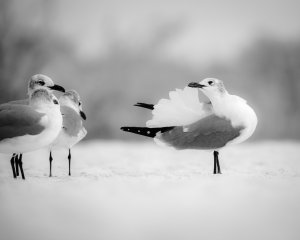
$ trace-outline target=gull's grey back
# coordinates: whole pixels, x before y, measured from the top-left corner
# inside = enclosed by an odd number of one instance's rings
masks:
[[[236,128],[232,127],[231,122],[225,118],[221,118],[213,114],[206,117],[200,120],[195,123],[185,127],[176,127],[169,131],[162,134],[159,138],[163,141],[171,145],[177,149],[214,149],[223,147],[230,141],[238,137],[241,131],[245,127],[241,126]]]

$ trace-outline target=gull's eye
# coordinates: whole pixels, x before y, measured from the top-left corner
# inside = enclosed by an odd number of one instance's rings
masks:
[[[54,98],[53,103],[57,105],[58,104],[59,104],[57,100],[55,99]]]
[[[212,86],[214,85],[214,81],[208,81],[208,83],[211,87]]]
[[[42,86],[46,85],[45,84],[45,82],[40,80],[39,82],[38,80],[38,84]]]

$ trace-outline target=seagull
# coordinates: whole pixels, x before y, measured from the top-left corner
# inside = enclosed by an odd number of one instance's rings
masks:
[[[221,170],[219,162],[219,150],[226,146],[243,142],[249,138],[254,132],[257,125],[257,117],[253,109],[247,103],[244,99],[238,96],[229,94],[225,88],[224,84],[221,80],[213,78],[206,78],[198,83],[194,82],[189,83],[183,90],[177,89],[169,93],[170,99],[161,99],[157,105],[138,103],[135,106],[146,108],[152,110],[153,118],[146,123],[146,127],[122,127],[121,130],[153,138],[157,144],[171,146],[177,149],[190,149],[213,150],[214,162],[213,174],[221,174]],[[200,102],[197,89],[209,98],[209,102]]]
[[[28,82],[28,88],[27,93],[29,98],[20,100],[11,101],[4,104],[12,104],[29,105],[29,100],[32,93],[37,89],[47,89],[51,91],[56,90],[56,91],[65,92],[65,90],[62,86],[55,84],[51,78],[45,75],[41,74],[36,74],[32,76]],[[15,178],[20,175],[19,174],[19,166],[22,176],[22,178],[25,179],[22,163],[22,153],[19,155],[14,153],[12,156],[11,160],[11,164],[14,178]]]
[[[12,154],[16,155],[32,151],[48,146],[58,135],[62,126],[62,117],[58,100],[48,89],[38,89],[33,91],[30,97],[28,105],[20,104],[4,104],[0,105],[0,153]],[[24,180],[25,178],[23,171],[21,169],[22,177]]]
[[[81,120],[86,120],[86,116],[82,109],[82,103],[79,94],[74,90],[69,90],[64,93],[59,99],[61,111],[63,118],[63,126],[58,136],[50,146],[50,153],[49,157],[50,169],[49,177],[53,176],[52,175],[52,163],[53,159],[52,154],[52,150],[56,148],[68,148],[69,150],[68,158],[69,164],[69,176],[71,176],[71,147],[78,143],[80,141],[86,136],[87,132],[83,125],[83,121]]]

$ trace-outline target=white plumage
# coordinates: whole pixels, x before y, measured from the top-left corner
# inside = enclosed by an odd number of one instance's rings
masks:
[[[87,132],[83,125],[83,120],[87,119],[82,109],[82,105],[79,94],[74,90],[69,90],[62,95],[59,100],[61,107],[61,113],[63,117],[63,122],[61,130],[59,134],[55,140],[49,146],[50,150],[50,154],[49,158],[50,164],[50,172],[49,176],[52,176],[52,150],[59,148],[64,148],[69,149],[69,153],[68,157],[69,163],[69,175],[71,175],[71,166],[70,168],[71,160],[71,148],[80,141],[86,136]]]
[[[0,108],[1,118],[0,135],[1,139],[0,144],[0,153],[22,153],[36,150],[40,148],[45,147],[51,143],[57,136],[62,126],[62,118],[58,101],[55,96],[45,89],[39,89],[34,91],[31,97],[29,105],[9,104],[3,104]]]
[[[248,139],[253,133],[257,124],[257,117],[253,109],[249,106],[245,100],[240,97],[229,94],[226,90],[222,81],[217,79],[207,78],[198,83],[191,83],[187,87],[182,90],[178,89],[169,93],[169,99],[162,99],[155,105],[139,103],[136,106],[152,109],[153,118],[146,122],[146,128],[142,127],[122,127],[121,130],[153,138],[157,144],[171,146],[177,149],[191,149],[214,150],[214,173],[221,173],[218,156],[219,154],[218,150],[230,144],[236,143],[240,143]],[[199,102],[198,89],[211,101],[209,103]]]
[[[158,104],[154,106],[154,110],[152,112],[153,116],[151,120],[147,121],[146,126],[149,127],[156,127],[179,126],[183,126],[191,124],[208,115],[211,114],[211,105],[207,103],[201,102],[199,101],[198,90],[190,87],[186,87],[183,89],[177,89],[169,93],[169,99],[161,99]]]
[[[182,126],[184,132],[189,132],[189,125],[190,125],[212,114],[226,119],[230,121],[233,127],[244,126],[246,128],[242,130],[240,136],[227,143],[226,145],[240,143],[249,138],[253,133],[257,124],[257,118],[255,113],[252,108],[248,105],[246,100],[238,96],[227,93],[221,81],[216,79],[212,79],[216,84],[219,83],[218,89],[224,88],[224,93],[219,95],[215,89],[211,90],[208,88],[202,91],[210,98],[211,103],[200,102],[198,94],[199,93],[198,89],[187,87],[183,89],[178,89],[169,92],[169,99],[161,99],[154,107],[152,119],[146,122],[146,126],[151,128],[177,126]],[[167,145],[161,141],[160,138],[161,134],[158,134],[154,141],[160,145]],[[202,81],[208,82],[209,78]]]
[[[65,91],[64,88],[58,85],[54,84],[51,78],[45,75],[41,74],[36,74],[31,77],[28,83],[27,93],[29,97],[26,99],[11,101],[7,103],[0,105],[0,107],[4,105],[9,105],[15,108],[19,108],[23,109],[27,108],[30,104],[30,99],[32,95],[35,91],[39,89],[43,89],[52,93],[52,90],[55,90],[63,92]],[[18,148],[14,148],[15,144],[9,144],[3,147],[6,152],[14,152],[12,156],[11,163],[14,177],[17,177],[19,173],[18,169],[20,166],[20,170],[22,173],[22,178],[25,179],[22,167],[22,153],[27,152],[30,147],[35,149],[38,144],[35,146],[34,142],[38,142],[38,143],[42,142],[43,136],[40,136],[37,140],[36,136],[28,135],[28,141],[22,141],[22,149]],[[42,134],[52,139],[51,135],[56,133],[49,128]],[[43,125],[47,125],[48,118],[46,116],[41,120]],[[17,141],[18,137],[12,141]],[[55,120],[59,121],[59,117]],[[17,152],[20,154],[18,158]],[[12,150],[15,149],[15,151]]]

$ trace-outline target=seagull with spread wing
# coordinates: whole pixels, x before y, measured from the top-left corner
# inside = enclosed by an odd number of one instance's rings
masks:
[[[228,145],[240,143],[248,139],[254,133],[257,123],[257,117],[254,111],[243,98],[228,93],[222,81],[214,78],[207,78],[198,83],[193,82],[182,90],[178,89],[169,93],[170,99],[161,99],[157,105],[138,103],[134,105],[152,110],[153,118],[146,123],[146,127],[122,127],[121,130],[153,138],[156,143],[171,146],[177,149],[190,149],[213,150],[214,160],[214,174],[220,174],[221,170],[219,162],[219,150]],[[195,91],[195,87],[209,98],[210,103],[200,102],[198,96],[199,91]]]

